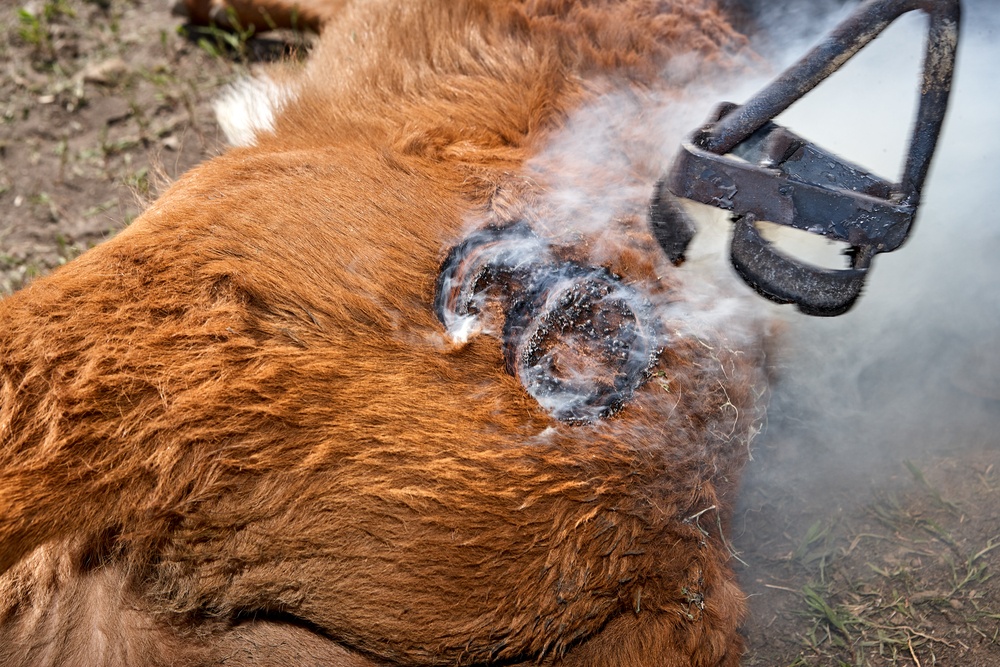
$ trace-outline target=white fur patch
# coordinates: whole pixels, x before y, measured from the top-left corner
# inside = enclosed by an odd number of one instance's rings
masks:
[[[230,145],[240,147],[253,146],[260,134],[274,132],[275,118],[293,97],[293,92],[287,87],[279,84],[265,76],[256,76],[238,80],[229,86],[213,106],[218,121]]]

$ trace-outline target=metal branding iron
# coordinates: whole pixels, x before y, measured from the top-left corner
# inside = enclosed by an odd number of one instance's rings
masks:
[[[735,225],[731,248],[731,261],[741,277],[760,294],[778,303],[793,303],[807,315],[835,316],[848,311],[859,295],[875,254],[896,250],[909,235],[920,200],[920,194],[942,125],[949,96],[959,33],[960,0],[868,0],[806,55],[743,105],[721,104],[707,123],[686,141],[671,171],[659,185],[649,212],[655,236],[672,260],[679,261],[694,230],[669,194],[731,211]],[[922,9],[930,18],[917,117],[900,183],[887,182],[773,123],[772,119],[824,80],[904,13]],[[797,228],[848,244],[849,267],[839,270],[816,267],[780,252],[761,236],[755,224],[759,220]]]

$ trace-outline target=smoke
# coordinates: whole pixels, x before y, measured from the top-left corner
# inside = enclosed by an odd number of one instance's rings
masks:
[[[833,319],[813,319],[785,311],[787,326],[779,355],[767,443],[783,451],[752,474],[757,485],[800,479],[816,488],[824,483],[843,487],[898,468],[903,459],[995,449],[1000,421],[1000,225],[996,202],[1000,152],[1000,133],[995,130],[1000,115],[995,106],[996,67],[1000,60],[1000,11],[987,0],[964,3],[963,31],[949,112],[910,241],[894,253],[877,256],[862,298],[850,313]],[[926,20],[916,13],[900,19],[837,74],[777,120],[823,147],[893,180],[898,179],[915,109]]]
[[[541,154],[527,164],[531,179],[543,184],[543,193],[532,209],[533,226],[553,242],[584,250],[588,263],[613,267],[626,250],[635,247],[633,239],[637,230],[647,233],[649,206],[658,180],[667,172],[682,141],[709,116],[714,105],[734,83],[720,78],[686,86],[681,95],[676,88],[637,91],[633,88],[612,90],[574,114]],[[634,285],[654,303],[659,317],[675,335],[708,336],[726,328],[733,340],[752,334],[764,309],[729,269],[725,251],[728,224],[723,213],[707,207],[683,204],[684,210],[697,221],[698,233],[686,253],[686,261],[679,269],[668,265],[658,247],[641,249],[649,256],[655,255],[661,265],[653,281],[660,285]],[[663,298],[662,285],[670,285],[679,298]],[[669,67],[687,69],[691,64],[674,62]]]
[[[480,333],[501,338],[508,370],[518,377],[528,392],[556,418],[571,422],[591,422],[614,414],[644,381],[663,348],[677,335],[717,341],[721,331],[732,345],[756,336],[763,305],[737,281],[709,240],[724,238],[711,230],[714,222],[724,229],[719,211],[691,209],[704,223],[683,267],[675,269],[649,235],[647,218],[654,189],[683,139],[702,123],[721,93],[718,80],[680,90],[668,80],[687,76],[695,62],[672,62],[661,88],[640,89],[626,81],[590,82],[605,92],[571,115],[542,151],[530,160],[522,177],[529,190],[506,220],[470,219],[465,238],[451,251],[439,277],[437,311],[449,343],[461,345]]]
[[[640,298],[649,299],[673,336],[726,330],[735,340],[758,329],[762,315],[782,319],[785,327],[772,362],[776,372],[768,442],[793,449],[782,454],[782,465],[755,471],[760,481],[808,474],[835,483],[932,450],[991,446],[1000,416],[1000,356],[993,341],[1000,330],[1000,231],[993,204],[1000,133],[993,131],[997,118],[991,99],[1000,52],[998,11],[986,0],[965,3],[962,43],[950,110],[911,240],[895,253],[877,256],[864,293],[851,313],[832,319],[813,318],[764,302],[737,278],[728,264],[729,225],[723,213],[696,204],[685,207],[697,218],[699,231],[687,254],[686,264],[665,276],[682,299],[664,299],[656,284],[630,283]],[[609,267],[629,244],[630,230],[643,221],[657,179],[667,170],[681,141],[723,100],[742,101],[767,82],[765,76],[755,81],[704,80],[682,91],[613,89],[574,115],[528,167],[526,180],[541,185],[539,197],[523,211],[532,227],[551,244],[585,249],[584,263]],[[916,105],[926,20],[916,12],[900,19],[835,75],[776,120],[802,136],[889,179],[898,180]],[[774,63],[773,74],[794,60],[853,7],[831,0],[823,21],[812,11],[760,15],[760,26],[777,25],[760,48]],[[796,254],[832,266],[845,266],[837,247],[809,234]],[[463,339],[483,323],[460,317],[449,324],[453,336]],[[527,264],[539,263],[538,244],[528,244]]]

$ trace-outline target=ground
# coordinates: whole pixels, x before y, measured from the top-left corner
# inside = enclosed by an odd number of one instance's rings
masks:
[[[1000,393],[993,341],[999,328],[995,315],[955,332],[954,313],[962,299],[929,288],[918,296],[900,297],[889,301],[872,292],[843,325],[813,325],[792,318],[785,336],[810,343],[791,346],[772,361],[777,376],[767,431],[756,442],[733,532],[736,569],[749,596],[751,614],[744,630],[749,648],[744,665],[774,667],[796,665],[1000,665]],[[210,106],[220,86],[244,72],[257,60],[305,46],[294,34],[264,43],[248,36],[209,31],[190,36],[180,32],[165,3],[146,0],[32,0],[0,3],[0,295],[18,288],[122,229],[162,186],[223,146]],[[997,233],[988,233],[960,251],[987,260],[1000,250]],[[995,298],[981,275],[974,309],[997,313]],[[881,328],[868,326],[873,312],[892,314]],[[901,297],[920,304],[922,309],[893,310]]]
[[[115,0],[41,0],[18,3],[0,0],[0,163],[0,293],[9,292],[122,229],[160,188],[200,161],[219,152],[223,143],[210,106],[220,87],[257,61],[281,53],[285,40],[246,40],[244,36],[215,31],[182,36],[166,2]]]

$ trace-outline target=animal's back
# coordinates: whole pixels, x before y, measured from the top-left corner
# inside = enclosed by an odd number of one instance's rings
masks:
[[[691,278],[679,277],[645,229],[644,201],[631,201],[601,230],[578,230],[546,204],[545,146],[580,104],[615,89],[682,96],[678,81],[725,62],[741,41],[702,3],[351,3],[325,29],[305,70],[271,74],[273,129],[259,125],[250,142],[186,174],[122,234],[0,303],[0,490],[0,662],[7,664],[202,664],[279,662],[441,664],[559,660],[567,664],[737,664],[742,598],[731,578],[724,529],[757,415],[761,359],[754,327],[687,326],[682,307]],[[583,423],[555,420],[510,371],[499,336],[449,339],[434,310],[437,274],[450,249],[474,228],[502,228],[523,221],[553,242],[554,266],[598,266],[647,299],[662,345],[642,384],[616,414]],[[666,84],[658,78],[673,56],[695,53],[702,64]]]

